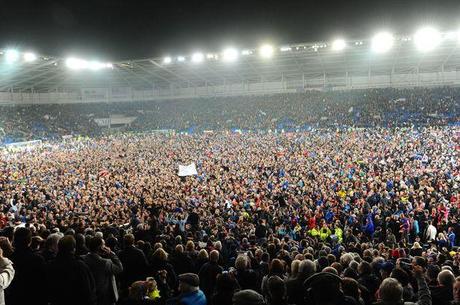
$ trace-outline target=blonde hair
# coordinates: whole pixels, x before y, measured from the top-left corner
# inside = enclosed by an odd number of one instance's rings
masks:
[[[291,276],[295,277],[298,273],[299,268],[300,264],[301,261],[299,260],[293,260],[291,264]]]
[[[219,251],[223,250],[222,249],[222,245],[221,241],[216,241],[214,244],[214,248]]]
[[[247,256],[243,255],[240,255],[236,258],[235,263],[235,268],[238,270],[244,270],[246,269],[248,265]]]
[[[186,247],[186,251],[190,252],[195,250],[195,245],[193,241],[189,240],[188,242],[187,240]]]
[[[204,259],[208,260],[209,259],[209,255],[207,251],[208,250],[202,249],[201,249],[198,254],[197,257],[197,259]]]
[[[164,250],[165,249],[159,248],[153,253],[153,257],[162,261],[166,261],[168,258],[168,253]]]

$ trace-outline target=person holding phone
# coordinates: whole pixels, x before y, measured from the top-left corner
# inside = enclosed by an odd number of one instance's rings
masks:
[[[379,305],[432,305],[432,300],[430,291],[427,283],[424,276],[425,271],[423,267],[417,264],[415,259],[412,264],[412,268],[414,276],[417,282],[418,288],[418,302],[404,302],[403,297],[403,288],[401,284],[397,279],[391,278],[387,278],[384,280],[382,282],[377,293],[379,299],[377,303]]]
[[[88,245],[90,253],[84,256],[83,259],[90,269],[95,281],[96,286],[97,304],[100,305],[112,305],[118,300],[118,293],[115,278],[116,275],[120,274],[123,270],[122,264],[116,254],[109,249],[105,244],[104,240],[100,237],[95,237],[89,240]]]

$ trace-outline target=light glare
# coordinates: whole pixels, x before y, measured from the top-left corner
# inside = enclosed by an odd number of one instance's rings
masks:
[[[185,61],[185,57],[181,56],[180,56],[176,59],[180,62],[184,62]]]
[[[274,50],[272,46],[270,45],[264,45],[260,48],[259,52],[262,58],[271,58],[273,56]]]
[[[33,53],[29,52],[25,52],[27,53],[24,53],[23,57],[25,62],[32,62],[36,60],[37,58],[37,56]]]
[[[76,58],[68,58],[66,61],[66,66],[71,69],[74,70],[79,70],[88,68],[88,62],[84,60]]]
[[[169,57],[165,57],[163,60],[163,63],[166,64],[170,64],[172,62],[172,58],[168,56]]]
[[[204,55],[201,53],[194,53],[192,56],[192,62],[197,63],[199,63],[203,61],[204,59]]]
[[[384,53],[390,50],[392,47],[394,43],[394,38],[392,34],[387,32],[382,32],[375,35],[372,40],[372,50],[377,53]]]
[[[224,61],[229,62],[233,62],[237,60],[238,58],[238,52],[236,49],[232,48],[228,48],[224,50],[222,54],[223,58]]]
[[[423,52],[427,52],[432,50],[436,47],[438,46],[441,41],[441,35],[438,30],[435,29],[430,27],[424,27],[416,32],[414,36],[414,41],[417,48],[419,50]]]
[[[342,39],[338,39],[334,41],[333,40],[332,46],[332,50],[336,51],[340,51],[344,49],[346,46],[346,42]]]
[[[457,40],[459,37],[460,32],[450,31],[445,34],[445,38],[449,40]]]
[[[91,70],[96,71],[101,69],[106,68],[106,64],[96,61],[92,61],[88,63],[88,68]]]
[[[10,49],[5,52],[5,59],[7,63],[11,63],[16,62],[19,58],[19,53],[18,51],[13,49]]]

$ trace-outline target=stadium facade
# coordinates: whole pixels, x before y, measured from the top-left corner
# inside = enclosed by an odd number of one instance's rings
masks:
[[[151,58],[135,60],[128,60],[112,63],[111,68],[97,71],[82,70],[78,71],[71,70],[66,67],[64,58],[40,57],[32,63],[8,64],[0,63],[0,104],[27,104],[117,102],[158,100],[214,96],[230,96],[298,92],[313,90],[342,90],[391,87],[401,88],[447,86],[460,86],[460,53],[458,37],[454,39],[444,39],[435,49],[428,52],[420,52],[415,46],[411,37],[396,37],[391,49],[382,54],[371,52],[371,40],[357,40],[347,41],[344,50],[334,50],[329,43],[322,42],[294,44],[275,48],[272,58],[264,58],[257,54],[257,49],[238,50],[238,58],[231,62],[222,61],[219,53],[205,53],[205,59],[199,63],[193,62],[193,56],[185,57],[165,63],[163,58]]]

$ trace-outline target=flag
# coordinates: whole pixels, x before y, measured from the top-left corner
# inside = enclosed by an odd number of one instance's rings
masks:
[[[188,165],[179,165],[178,177],[179,176],[181,177],[186,176],[198,175],[196,168],[196,166],[194,162],[193,162]]]

